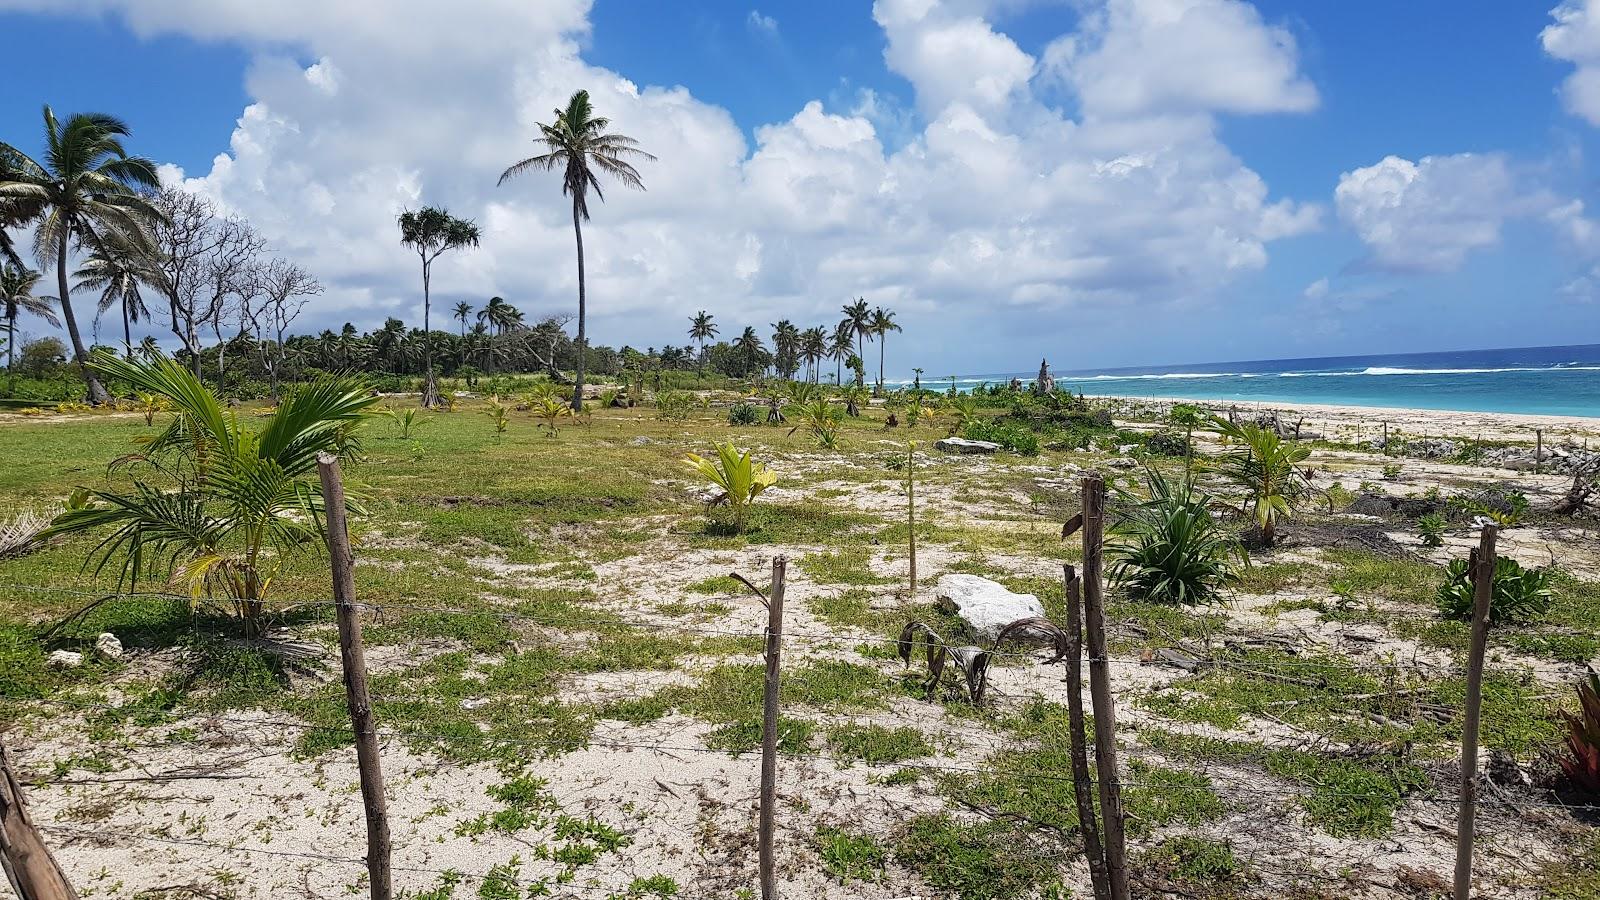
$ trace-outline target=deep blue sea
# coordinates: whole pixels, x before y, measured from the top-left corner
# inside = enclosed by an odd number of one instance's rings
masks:
[[[1139,397],[1174,397],[1214,401],[1286,402],[1600,417],[1600,344],[1567,346],[1253,361],[1073,371],[1052,369],[1059,386],[1092,395]],[[1029,382],[1038,374],[1034,371],[957,377],[956,384],[962,391],[980,383],[1008,382],[1013,376]],[[935,388],[949,384],[949,380],[925,379],[924,384]]]

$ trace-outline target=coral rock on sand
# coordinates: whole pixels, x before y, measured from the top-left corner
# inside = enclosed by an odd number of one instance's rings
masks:
[[[124,654],[124,647],[114,633],[106,632],[98,636],[95,643],[95,650],[98,655],[108,659],[120,659]]]
[[[998,444],[986,441],[970,440],[957,437],[950,437],[937,440],[934,445],[935,449],[949,453],[972,454],[987,454],[996,452],[999,448]]]
[[[936,594],[939,607],[960,617],[974,636],[985,643],[994,641],[1004,626],[1020,619],[1045,616],[1045,610],[1035,595],[1014,593],[992,580],[969,574],[946,574],[939,579]]]
[[[83,654],[75,651],[58,650],[51,653],[46,662],[52,668],[61,669],[76,668],[82,665],[84,660]]]

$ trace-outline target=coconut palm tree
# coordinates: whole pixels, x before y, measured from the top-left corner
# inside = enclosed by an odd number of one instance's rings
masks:
[[[505,332],[511,325],[518,311],[500,296],[490,298],[483,309],[479,311],[477,316],[479,323],[487,325],[489,330],[487,340],[489,359],[489,371],[493,372],[495,368],[495,337]]]
[[[124,328],[125,353],[128,359],[132,359],[131,324],[150,319],[150,312],[142,298],[141,285],[155,284],[161,276],[150,265],[146,256],[134,248],[109,244],[93,251],[74,274],[76,290],[101,290],[95,323],[114,306],[119,306]]]
[[[464,301],[460,301],[455,306],[453,310],[453,317],[458,319],[461,323],[461,338],[465,340],[467,324],[468,319],[472,316],[474,309],[472,305]]]
[[[853,302],[842,307],[844,318],[841,324],[847,324],[855,336],[857,343],[857,356],[865,360],[864,342],[870,339],[872,334],[872,318],[870,310],[864,298],[858,298]]]
[[[251,638],[261,633],[261,618],[277,573],[297,551],[320,545],[318,523],[324,512],[322,497],[315,485],[317,456],[327,451],[348,457],[359,448],[352,435],[377,397],[358,380],[328,378],[290,394],[258,430],[238,418],[187,368],[162,356],[126,362],[102,350],[89,363],[98,371],[165,400],[176,413],[164,432],[145,443],[128,461],[135,466],[129,488],[86,491],[91,502],[60,514],[44,534],[50,536],[111,529],[89,555],[101,569],[119,557],[122,581],[130,584],[146,573],[184,584],[196,598],[219,594],[233,605]]]
[[[811,379],[815,383],[820,377],[820,362],[828,356],[827,338],[824,330],[821,326],[808,329],[801,334],[799,353],[801,357],[807,364]]]
[[[16,197],[0,195],[0,263],[7,263],[18,269],[27,269],[18,252],[8,229],[20,227],[38,217],[42,206],[36,198]],[[0,183],[11,181],[14,174],[20,172],[20,155],[0,144]]]
[[[835,384],[842,383],[842,369],[844,361],[854,354],[855,333],[848,321],[842,321],[835,327],[829,343],[829,356],[836,361],[836,377]]]
[[[878,307],[873,310],[870,320],[869,326],[873,334],[877,336],[880,346],[880,369],[877,384],[877,390],[882,393],[884,386],[884,353],[886,341],[886,334],[892,331],[899,332],[903,330],[901,326],[894,322],[895,312]]]
[[[732,346],[744,364],[744,374],[749,375],[764,369],[768,354],[760,337],[753,327],[747,326]]]
[[[703,361],[705,357],[705,343],[718,334],[718,328],[714,322],[713,316],[701,309],[695,316],[691,317],[691,326],[688,333],[691,339],[697,341],[700,351],[699,358]]]
[[[554,123],[537,123],[541,135],[534,140],[546,152],[523,160],[507,168],[500,177],[499,184],[531,168],[563,171],[563,194],[571,198],[578,266],[577,364],[572,404],[575,411],[582,410],[586,344],[586,287],[581,222],[590,218],[587,197],[590,190],[603,202],[603,195],[597,172],[606,173],[625,185],[644,190],[642,179],[627,159],[654,160],[653,156],[638,148],[636,139],[607,131],[609,120],[594,115],[588,92],[581,90],[572,95],[565,109],[556,109]]]
[[[21,313],[26,312],[43,318],[53,326],[60,327],[53,308],[54,298],[38,296],[33,293],[42,277],[41,273],[6,262],[0,269],[0,305],[3,305],[7,350],[8,394],[15,394],[15,375],[14,360],[17,341],[17,319]]]
[[[425,359],[426,373],[422,402],[423,408],[431,408],[439,403],[439,398],[434,366],[431,324],[431,269],[435,260],[445,252],[464,247],[476,247],[480,239],[480,230],[474,222],[454,217],[445,209],[438,207],[425,207],[418,212],[404,211],[397,219],[402,245],[416,251],[421,262],[424,294],[423,355]]]
[[[0,152],[8,161],[0,185],[0,199],[29,207],[33,213],[35,254],[43,265],[56,265],[59,305],[91,402],[102,404],[111,399],[88,363],[88,356],[70,300],[68,261],[74,247],[95,249],[115,240],[144,249],[150,247],[145,225],[160,215],[136,189],[160,187],[153,162],[126,154],[121,139],[131,133],[126,124],[112,116],[96,113],[76,114],[61,123],[48,105],[43,109],[47,165],[41,165],[10,145],[0,143]]]
[[[774,345],[774,364],[779,374],[786,379],[792,379],[799,363],[798,348],[801,336],[799,331],[793,323],[786,319],[772,325],[774,329],[773,337]]]

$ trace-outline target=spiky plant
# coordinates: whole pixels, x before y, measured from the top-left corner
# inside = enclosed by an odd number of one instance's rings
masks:
[[[840,436],[843,425],[843,415],[840,408],[821,396],[809,402],[791,407],[790,412],[798,423],[788,431],[790,436],[804,427],[823,449],[836,450],[840,445]]]
[[[559,432],[558,425],[562,417],[571,417],[573,413],[572,408],[561,398],[553,392],[546,392],[533,398],[530,407],[535,415],[543,421],[550,437],[557,437]]]
[[[1570,756],[1559,758],[1559,763],[1571,784],[1590,796],[1600,797],[1600,675],[1591,667],[1577,687],[1580,708],[1578,712],[1561,711],[1568,731],[1564,742]]]
[[[429,419],[422,417],[416,408],[407,408],[403,409],[387,409],[382,413],[401,429],[401,439],[409,439],[413,429],[427,423]]]
[[[1214,601],[1222,586],[1237,579],[1235,562],[1240,558],[1239,547],[1210,516],[1207,495],[1196,491],[1191,480],[1169,481],[1156,469],[1146,469],[1146,484],[1151,498],[1140,503],[1135,497],[1130,512],[1111,529],[1118,540],[1108,548],[1111,580],[1125,586],[1131,596],[1145,601],[1178,605],[1196,605]]]
[[[1512,557],[1500,556],[1495,561],[1489,618],[1491,624],[1524,623],[1538,620],[1547,612],[1552,602],[1551,575],[1547,569],[1525,568]],[[1475,606],[1475,588],[1471,568],[1467,560],[1457,559],[1447,564],[1445,581],[1439,587],[1437,598],[1441,616],[1458,621],[1471,621]]]
[[[1262,544],[1268,547],[1275,545],[1277,521],[1291,515],[1295,507],[1314,493],[1309,478],[1298,466],[1308,458],[1311,452],[1308,446],[1284,439],[1275,430],[1252,423],[1235,423],[1219,418],[1213,420],[1216,429],[1239,446],[1219,463],[1218,468],[1223,475],[1248,493],[1243,509],[1253,514],[1259,528]]]

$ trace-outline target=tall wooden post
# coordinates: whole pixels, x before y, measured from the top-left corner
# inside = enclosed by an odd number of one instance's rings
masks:
[[[766,634],[761,773],[758,844],[760,882],[762,900],[778,900],[773,843],[776,799],[776,773],[780,701],[780,663],[782,620],[785,585],[786,557],[779,555],[774,558],[770,590],[767,602],[769,616]]]
[[[1543,452],[1542,429],[1535,429],[1536,437],[1535,472],[1539,474],[1542,470]]]
[[[1088,768],[1082,689],[1083,619],[1079,580],[1071,565],[1063,565],[1064,590],[1067,607],[1069,644],[1066,664],[1067,668],[1070,748],[1076,807],[1094,894],[1096,900],[1110,900],[1110,889],[1104,851],[1100,838],[1093,792],[1093,781]]]
[[[1082,481],[1083,533],[1083,595],[1095,732],[1096,754],[1106,859],[1112,900],[1130,900],[1124,831],[1124,818],[1117,765],[1115,710],[1112,695],[1105,632],[1105,615],[1102,590],[1102,549],[1104,530],[1105,483],[1099,474],[1089,474]]]
[[[20,783],[15,776],[6,747],[0,741],[0,865],[19,900],[76,900],[77,896],[31,819]]]
[[[1454,893],[1455,900],[1469,900],[1470,895],[1475,829],[1475,803],[1478,781],[1477,767],[1483,673],[1495,570],[1497,527],[1491,523],[1483,526],[1479,547],[1472,552],[1470,569],[1474,580],[1474,602],[1471,644],[1468,661],[1465,719],[1462,738],[1461,777]]]
[[[377,736],[367,679],[359,615],[355,605],[354,564],[348,533],[345,496],[337,457],[326,452],[318,455],[318,466],[327,523],[327,538],[336,606],[341,658],[348,707],[354,733],[367,832],[367,863],[372,900],[392,900],[392,887],[390,867],[391,847]]]

